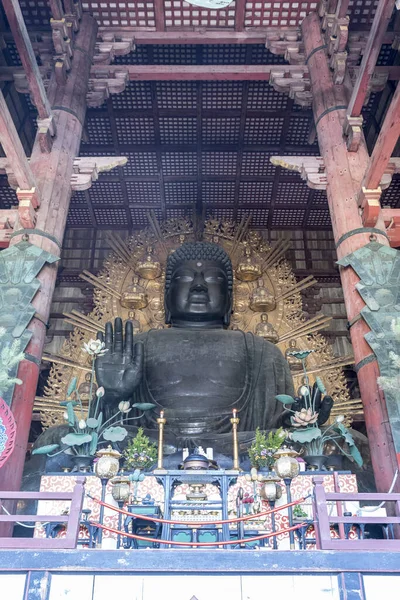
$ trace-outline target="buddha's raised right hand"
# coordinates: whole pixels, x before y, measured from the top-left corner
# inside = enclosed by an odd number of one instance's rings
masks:
[[[128,320],[125,326],[125,337],[123,334],[123,327],[121,318],[116,318],[114,324],[114,330],[111,322],[107,322],[105,328],[105,340],[102,332],[97,333],[97,339],[105,342],[105,347],[106,351],[104,355],[97,357],[95,364],[96,377],[98,385],[105,387],[105,401],[123,400],[131,397],[134,391],[141,381],[144,359],[144,351],[142,342],[138,342],[134,344],[132,323]]]

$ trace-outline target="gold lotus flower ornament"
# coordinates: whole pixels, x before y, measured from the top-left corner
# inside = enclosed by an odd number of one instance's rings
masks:
[[[144,279],[149,280],[153,280],[157,278],[161,275],[162,270],[159,262],[154,260],[153,255],[153,249],[150,245],[147,249],[147,256],[137,264],[136,270],[139,276]]]
[[[148,304],[148,296],[146,292],[143,287],[139,285],[138,280],[138,276],[134,275],[132,282],[132,284],[127,287],[125,291],[121,297],[120,304],[124,307],[130,309],[141,309],[145,308]]]

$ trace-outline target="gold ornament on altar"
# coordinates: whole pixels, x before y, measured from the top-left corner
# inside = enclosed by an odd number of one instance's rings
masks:
[[[274,296],[268,289],[264,287],[264,280],[259,278],[258,282],[258,286],[251,296],[250,301],[250,308],[255,312],[268,312],[274,310],[276,306],[276,302]]]
[[[136,269],[137,274],[142,278],[148,280],[153,280],[158,278],[161,274],[162,270],[159,262],[154,260],[153,255],[153,249],[150,245],[147,249],[147,257],[142,261],[138,262]]]
[[[137,275],[134,275],[132,282],[132,285],[128,286],[124,293],[121,296],[120,304],[126,308],[141,309],[145,308],[148,304],[148,297],[143,287],[138,284],[139,279]]]
[[[58,355],[48,354],[43,358],[53,363],[43,397],[36,399],[35,410],[40,412],[42,424],[46,427],[63,422],[63,410],[58,404],[65,396],[69,381],[76,375],[78,386],[85,383],[85,374],[91,370],[81,346],[99,330],[104,330],[105,323],[117,317],[133,320],[135,332],[166,328],[163,303],[166,257],[183,243],[201,239],[219,244],[227,251],[231,258],[235,275],[234,284],[234,309],[230,328],[261,335],[276,344],[284,354],[296,347],[313,349],[306,363],[311,385],[318,374],[323,378],[327,391],[335,401],[331,415],[361,413],[361,404],[350,400],[342,367],[353,362],[353,357],[335,358],[331,347],[319,331],[329,324],[330,318],[320,314],[306,321],[303,315],[301,290],[316,283],[310,276],[298,282],[284,256],[289,246],[288,240],[281,239],[271,246],[260,232],[248,230],[249,220],[243,219],[240,224],[210,218],[200,228],[198,220],[187,217],[158,223],[154,214],[149,214],[150,226],[124,240],[114,233],[108,240],[112,251],[103,264],[103,269],[95,276],[88,271],[83,271],[82,278],[94,287],[94,310],[87,316],[75,310],[65,318],[73,327],[73,331],[63,345]],[[296,389],[302,382],[302,371],[293,368],[294,362],[289,360]],[[271,302],[269,309],[262,310],[259,298],[263,298],[262,290],[266,291],[265,297]],[[140,275],[157,274],[160,267],[160,274],[153,280]],[[150,264],[152,270],[142,271],[141,265]]]

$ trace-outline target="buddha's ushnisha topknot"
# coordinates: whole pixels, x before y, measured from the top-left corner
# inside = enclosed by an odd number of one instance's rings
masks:
[[[166,271],[165,288],[167,293],[170,284],[173,271],[182,263],[193,260],[209,260],[218,262],[225,272],[227,277],[229,290],[232,291],[233,287],[233,273],[231,260],[228,255],[222,247],[216,244],[208,242],[187,242],[178,247],[173,253],[168,256]]]

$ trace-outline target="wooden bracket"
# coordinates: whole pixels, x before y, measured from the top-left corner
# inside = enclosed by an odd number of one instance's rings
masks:
[[[129,78],[127,71],[122,69],[121,71],[114,71],[112,77],[103,78],[100,76],[99,78],[89,79],[88,93],[86,97],[88,107],[94,108],[101,106],[106,99],[112,94],[120,93],[124,91]],[[103,73],[108,77],[108,72]]]
[[[17,187],[16,194],[19,201],[18,212],[19,220],[21,224],[24,228],[30,229],[35,227],[36,220],[36,216],[35,209],[39,207],[40,204],[38,194],[36,188],[32,188],[31,190],[21,190]]]
[[[123,156],[97,157],[85,157],[75,158],[73,164],[73,173],[71,177],[71,188],[75,191],[82,191],[90,188],[93,182],[97,180],[99,173],[109,171],[114,168],[124,166],[127,162],[127,158]],[[0,158],[0,174],[6,174],[10,187],[17,190],[18,199],[24,199],[29,198],[34,206],[34,208],[38,207],[40,203],[38,196],[35,192],[35,188],[28,191],[23,191],[19,190],[17,184],[15,176],[10,166],[7,158]]]
[[[305,78],[306,72],[304,71],[292,72],[294,71],[287,72],[284,65],[271,69],[269,82],[276,91],[287,94],[293,99],[295,103],[303,107],[311,107],[313,98],[310,89],[310,80]]]
[[[386,232],[388,236],[391,246],[396,248],[400,247],[400,209],[389,209],[382,208],[381,212],[386,228]]]
[[[327,180],[324,161],[321,156],[273,156],[269,158],[273,165],[277,166],[300,173],[301,177],[305,180],[310,188],[315,189],[326,190],[327,184]],[[400,157],[392,157],[389,162],[378,188],[379,192],[388,188],[392,180],[392,175],[400,173]],[[373,193],[377,190],[365,190],[369,192]],[[372,200],[374,196],[369,196]]]
[[[55,50],[56,54],[60,56],[66,56],[72,59],[73,53],[72,46],[71,46],[69,33],[66,20],[65,18],[59,20],[51,19],[50,20],[52,31],[52,37]]]
[[[346,138],[346,142],[347,148],[349,152],[355,152],[358,150],[362,137],[363,116],[356,117],[352,117],[346,114],[346,118],[343,127],[343,133]]]
[[[43,152],[49,153],[51,150],[53,142],[53,137],[55,136],[56,130],[54,120],[52,115],[51,117],[44,119],[37,119],[38,129],[38,139],[41,150]]]
[[[382,192],[381,188],[373,189],[373,190],[363,187],[357,198],[358,204],[362,211],[362,222],[365,227],[374,227],[376,224],[381,210],[380,199]]]
[[[134,35],[125,34],[119,39],[112,33],[104,33],[102,36],[102,41],[96,43],[95,50],[95,54],[93,58],[93,64],[111,64],[116,56],[123,56],[128,54],[136,49],[134,41]]]
[[[0,211],[0,249],[3,249],[9,246],[10,241],[14,226],[18,216],[18,209],[5,209]]]
[[[326,190],[327,184],[327,180],[323,158],[316,156],[305,156],[301,157],[293,156],[273,156],[269,158],[273,165],[277,166],[300,173],[302,179],[306,181],[308,186],[313,189]]]
[[[304,47],[301,38],[301,31],[297,28],[292,28],[294,29],[272,31],[267,32],[265,46],[272,54],[284,56],[285,60],[289,62],[289,64],[294,64],[305,65]]]
[[[127,162],[127,157],[118,156],[120,157],[112,156],[110,157],[85,157],[75,158],[73,166],[74,171],[71,180],[71,188],[75,191],[83,191],[89,189],[98,178],[99,173],[109,171],[114,168],[124,166]]]

